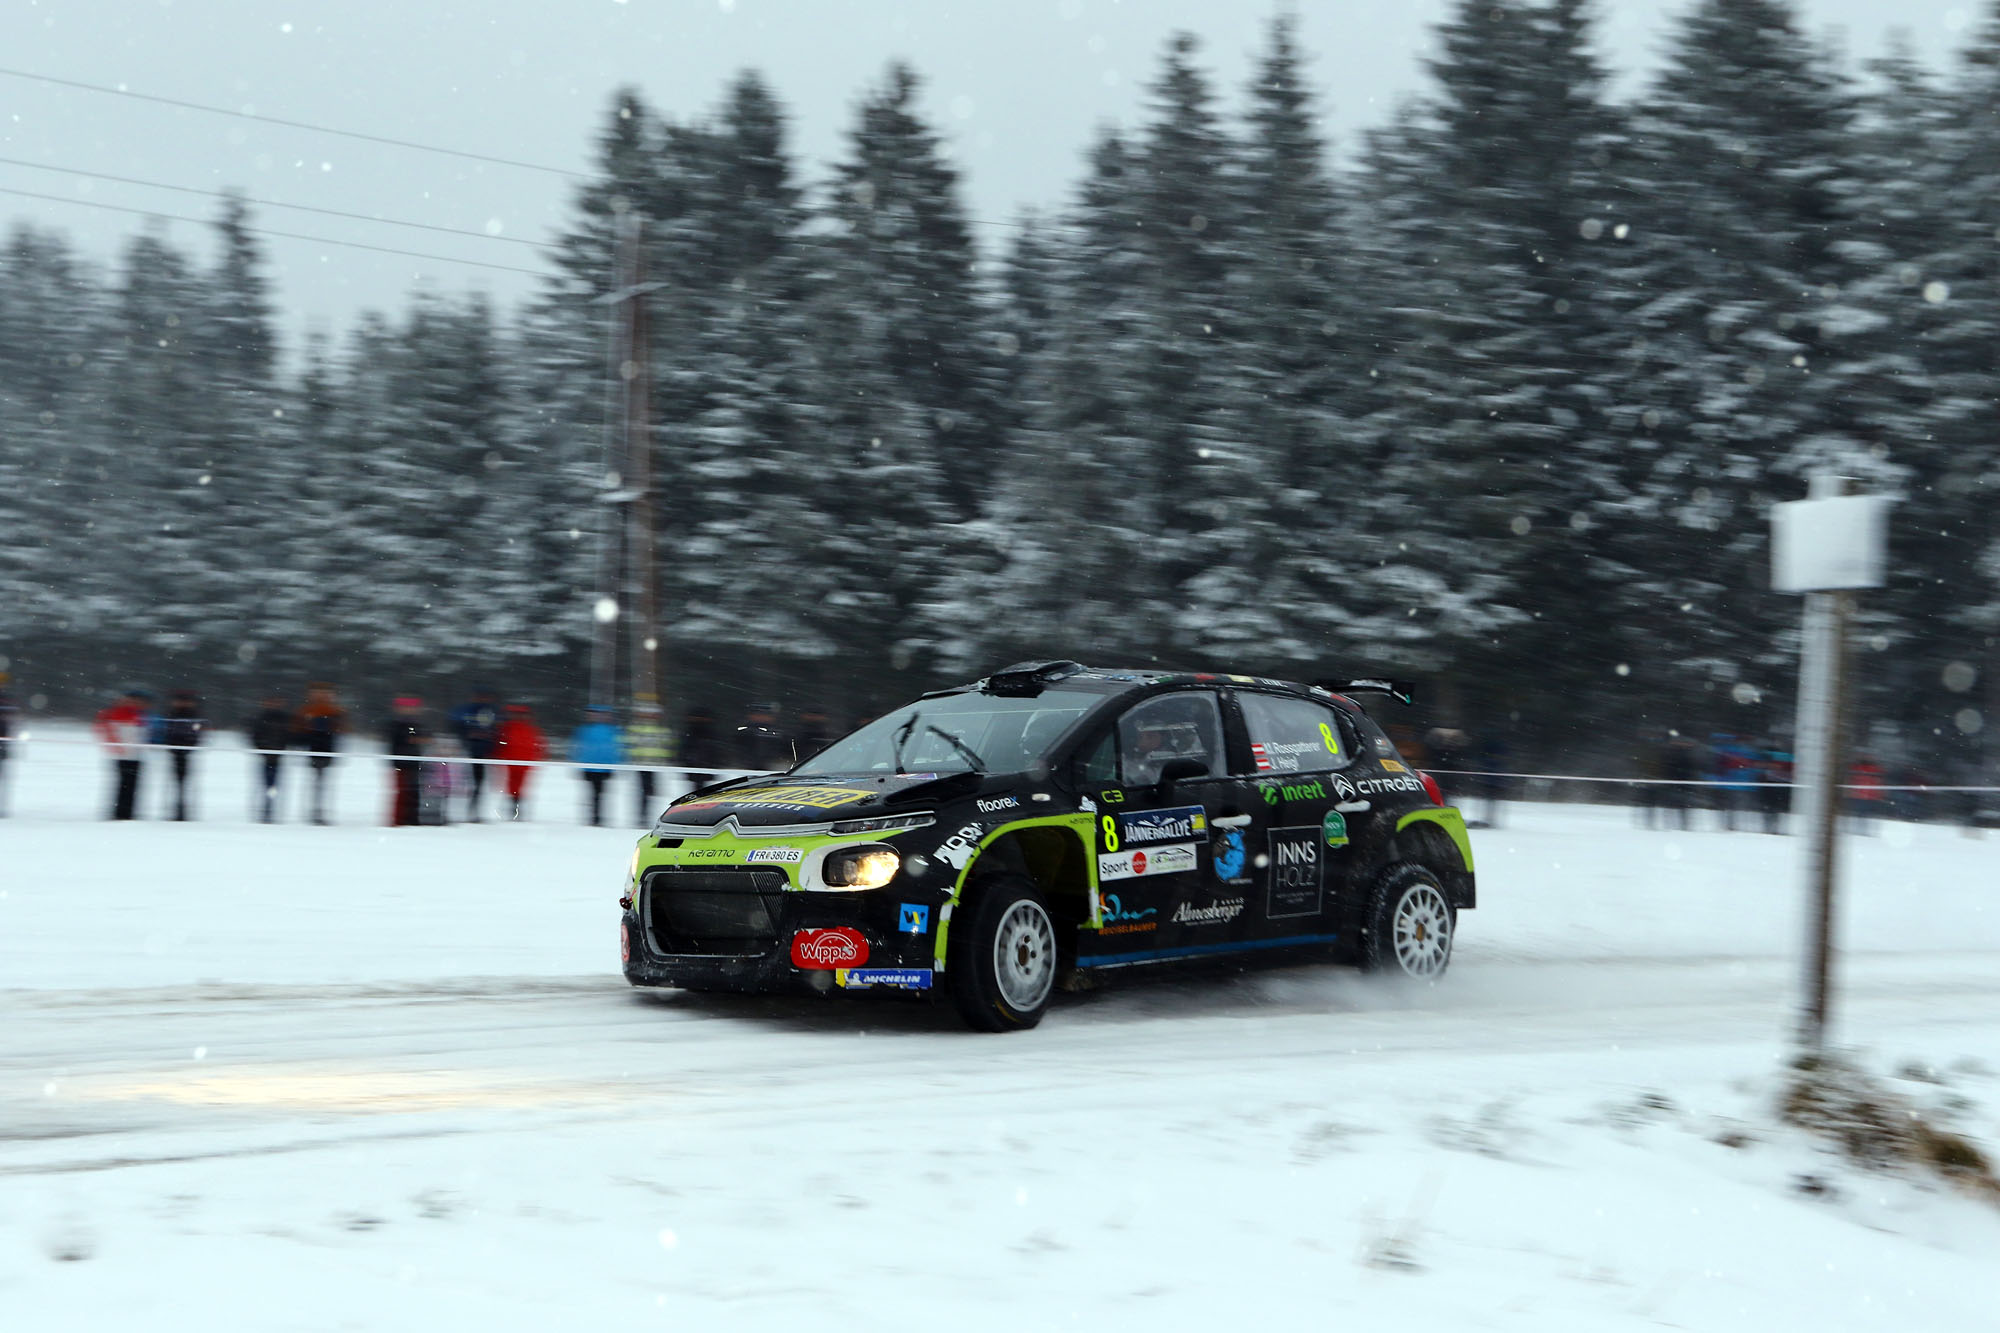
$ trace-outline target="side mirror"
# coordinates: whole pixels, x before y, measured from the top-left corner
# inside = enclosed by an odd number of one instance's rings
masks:
[[[1164,793],[1180,781],[1210,776],[1207,763],[1190,757],[1179,757],[1168,760],[1162,767],[1157,782],[1158,788]]]

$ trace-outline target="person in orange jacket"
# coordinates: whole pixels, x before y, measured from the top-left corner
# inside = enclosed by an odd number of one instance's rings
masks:
[[[534,770],[526,765],[544,760],[547,755],[546,737],[534,721],[527,705],[516,703],[506,705],[495,736],[493,755],[495,759],[521,761],[505,766],[504,787],[510,802],[510,819],[520,820],[526,785]]]
[[[114,764],[114,793],[110,819],[117,820],[134,820],[140,774],[142,746],[147,742],[150,723],[144,708],[146,697],[141,690],[129,690],[95,716],[95,729]]]

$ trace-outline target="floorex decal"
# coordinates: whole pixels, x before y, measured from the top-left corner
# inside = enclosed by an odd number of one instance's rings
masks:
[[[1323,901],[1323,859],[1321,851],[1322,828],[1302,827],[1269,830],[1269,882],[1267,916],[1277,918],[1304,916],[1318,913]]]

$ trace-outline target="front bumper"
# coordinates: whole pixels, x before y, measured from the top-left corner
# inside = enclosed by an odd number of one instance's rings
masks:
[[[915,895],[893,884],[883,889],[850,893],[809,892],[789,888],[781,870],[657,867],[646,871],[621,922],[624,975],[634,985],[752,993],[821,992],[839,988],[929,990],[942,903],[935,894]],[[867,955],[849,967],[798,966],[793,959],[793,939],[802,931],[838,928],[853,932],[866,942]]]

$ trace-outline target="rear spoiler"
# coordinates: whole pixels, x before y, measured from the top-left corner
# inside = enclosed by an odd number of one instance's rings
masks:
[[[1338,694],[1370,693],[1387,695],[1406,706],[1414,704],[1412,688],[1408,683],[1385,678],[1363,678],[1344,681],[1329,679],[1312,682],[1319,688]]]

